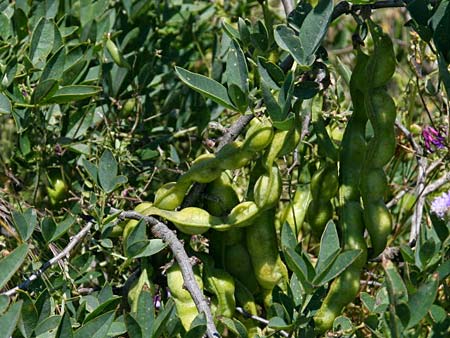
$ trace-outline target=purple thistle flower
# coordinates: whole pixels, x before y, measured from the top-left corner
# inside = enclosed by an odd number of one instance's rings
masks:
[[[431,206],[431,211],[436,214],[436,215],[442,219],[443,219],[445,214],[450,210],[450,191],[446,192],[448,193],[444,193],[440,196],[435,198],[432,203]]]
[[[422,136],[424,139],[426,149],[430,152],[434,152],[433,146],[437,148],[437,149],[441,149],[445,147],[445,139],[438,130],[430,126],[427,126],[423,128],[422,132]]]

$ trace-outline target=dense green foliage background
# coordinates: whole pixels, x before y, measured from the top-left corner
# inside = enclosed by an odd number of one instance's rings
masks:
[[[442,215],[432,211],[431,201],[450,189],[449,159],[450,11],[449,0],[377,1],[300,1],[288,17],[279,1],[107,0],[22,1],[0,1],[0,294],[0,337],[200,337],[206,332],[205,319],[200,315],[187,333],[183,327],[167,288],[166,271],[173,257],[171,250],[142,226],[140,235],[146,250],[123,238],[124,221],[117,221],[118,210],[132,210],[138,203],[153,201],[158,188],[186,173],[200,154],[214,153],[221,138],[242,115],[268,116],[278,130],[291,128],[293,124],[303,125],[303,139],[287,154],[277,159],[283,185],[279,208],[281,214],[293,199],[297,185],[306,183],[323,158],[318,129],[308,122],[312,110],[318,111],[332,146],[339,150],[344,130],[353,110],[349,87],[357,46],[369,54],[374,46],[365,20],[370,16],[392,38],[397,65],[394,77],[385,88],[397,105],[396,152],[385,168],[389,185],[385,197],[394,225],[385,255],[368,261],[361,276],[360,294],[335,321],[330,336],[387,337],[445,337],[449,335],[449,290],[450,194]],[[316,259],[330,245],[338,248],[339,198],[332,199],[334,209],[325,235],[311,233],[306,221],[300,230],[280,223],[277,229],[278,249],[289,270],[288,289],[274,288],[272,306],[265,306],[262,295],[254,295],[258,312],[252,320],[237,312],[231,318],[217,316],[216,326],[223,337],[246,337],[251,326],[262,336],[315,337],[313,317],[332,280],[349,265],[335,265],[337,273],[314,280]],[[206,265],[210,232],[192,236],[176,231],[189,256],[195,256]],[[241,200],[245,198],[254,161],[232,173],[233,183]],[[242,86],[237,85],[229,63],[230,45],[242,53],[246,77]],[[217,81],[192,83],[186,70]],[[212,91],[212,82],[225,85],[225,98]],[[79,236],[75,246],[58,259],[50,261]],[[208,196],[204,194],[193,203],[198,206],[206,205]],[[304,53],[293,52],[294,39],[304,47]],[[374,134],[369,124],[366,134],[368,140]],[[206,291],[206,296],[214,299],[214,293]]]

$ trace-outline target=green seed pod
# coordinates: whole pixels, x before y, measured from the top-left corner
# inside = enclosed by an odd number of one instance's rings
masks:
[[[306,216],[311,229],[314,235],[319,239],[322,234],[324,229],[329,220],[331,220],[333,216],[333,207],[330,201],[322,201],[314,199],[310,202]]]
[[[221,176],[217,179],[208,184],[206,191],[207,195],[206,203],[207,209],[212,215],[217,216],[223,216],[229,213],[233,207],[239,203],[239,199],[237,194],[233,186],[229,173],[225,172],[222,172]]]
[[[176,306],[177,313],[185,330],[188,331],[190,328],[193,321],[198,314],[198,311],[194,302],[191,296],[188,291],[184,287],[184,280],[179,266],[176,262],[172,267],[168,269],[167,274],[167,283]],[[202,291],[203,289],[203,282],[200,276],[198,268],[194,266],[194,273],[196,281],[199,286]]]
[[[217,163],[219,167],[223,170],[232,170],[240,168],[248,164],[252,160],[256,153],[252,151],[243,147],[243,142],[235,141],[226,145],[218,152],[216,156],[218,161]]]
[[[269,120],[263,116],[261,120],[254,118],[250,123],[250,127],[246,134],[244,143],[243,148],[254,152],[258,152],[263,150],[269,145],[272,140],[274,134],[272,126]]]
[[[368,201],[383,199],[386,192],[387,184],[387,179],[383,169],[379,168],[370,169],[366,174],[362,176],[360,185],[361,193],[365,198]]]
[[[314,316],[315,330],[317,334],[322,334],[327,330],[331,328],[336,317],[340,315],[344,307],[352,301],[353,301],[359,291],[360,281],[360,269],[352,267],[350,267],[335,279],[331,285],[330,289],[319,310]]]
[[[379,255],[385,248],[387,243],[387,239],[392,230],[392,217],[382,199],[377,201],[372,201],[364,205],[364,221],[371,238],[372,247],[373,251],[372,256],[375,257]]]
[[[279,264],[280,257],[279,256],[277,238],[274,223],[275,212],[273,208],[260,213],[260,217],[256,218],[252,225],[246,228],[246,239],[248,251],[250,255],[255,275],[259,284],[263,289],[272,290],[282,279],[286,275],[286,271],[283,271],[283,266]]]
[[[231,227],[245,227],[251,224],[260,211],[259,207],[255,203],[251,201],[242,202],[237,205],[231,210],[230,214],[226,217],[225,224],[229,228],[217,226],[212,227],[216,230],[227,230]]]
[[[181,176],[178,182],[180,183],[187,184],[193,181],[200,183],[209,183],[215,180],[221,175],[222,169],[220,168],[219,161],[214,154],[203,154],[196,158],[193,163],[190,169],[185,174]]]
[[[244,244],[241,242],[232,245],[228,245],[225,250],[225,259],[224,264],[225,268],[231,275],[244,284],[247,289],[252,293],[256,292],[258,288],[258,284],[256,278],[254,274],[250,256],[247,249]]]
[[[154,206],[166,210],[174,210],[179,207],[182,203],[185,196],[191,184],[187,182],[179,182],[181,183],[174,182],[170,182],[165,184],[158,189],[155,194]]]
[[[125,59],[124,59],[122,54],[118,48],[111,39],[108,38],[106,41],[106,48],[111,56],[113,60],[119,67],[123,67],[125,68],[129,67],[129,66]]]
[[[282,181],[280,173],[278,167],[275,165],[273,165],[270,171],[261,176],[255,183],[253,196],[256,204],[260,209],[271,208],[278,204],[281,193],[282,187]]]
[[[204,268],[205,281],[205,285],[207,290],[211,292],[215,295],[215,299],[213,299],[216,305],[215,316],[222,316],[232,318],[234,314],[236,306],[235,295],[234,297],[235,290],[235,286],[233,277],[230,274],[223,270],[214,268]]]
[[[217,226],[222,224],[222,220],[215,216],[210,215],[207,211],[197,207],[191,207],[185,208],[179,211],[172,211],[164,210],[154,207],[145,210],[146,215],[156,215],[164,218],[173,223],[181,232],[192,235],[202,234],[209,230],[212,227]]]

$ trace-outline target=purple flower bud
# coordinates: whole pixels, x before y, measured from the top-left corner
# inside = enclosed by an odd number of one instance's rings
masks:
[[[450,191],[446,192],[448,193],[444,193],[440,196],[435,198],[432,202],[431,207],[431,211],[436,214],[436,215],[442,219],[445,215],[450,209]]]
[[[427,126],[423,128],[422,132],[422,136],[424,140],[426,149],[430,152],[434,152],[434,147],[438,149],[441,149],[445,147],[445,139],[438,130],[430,126]]]

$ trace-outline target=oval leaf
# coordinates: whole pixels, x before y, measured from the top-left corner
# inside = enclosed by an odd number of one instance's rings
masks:
[[[237,108],[233,104],[228,96],[226,88],[220,83],[205,76],[191,72],[179,67],[175,67],[175,70],[180,79],[187,85],[191,88],[214,101],[215,102],[229,109],[237,111]]]
[[[19,268],[21,266],[27,255],[28,249],[28,244],[22,244],[7,256],[0,260],[0,290],[4,286]]]

